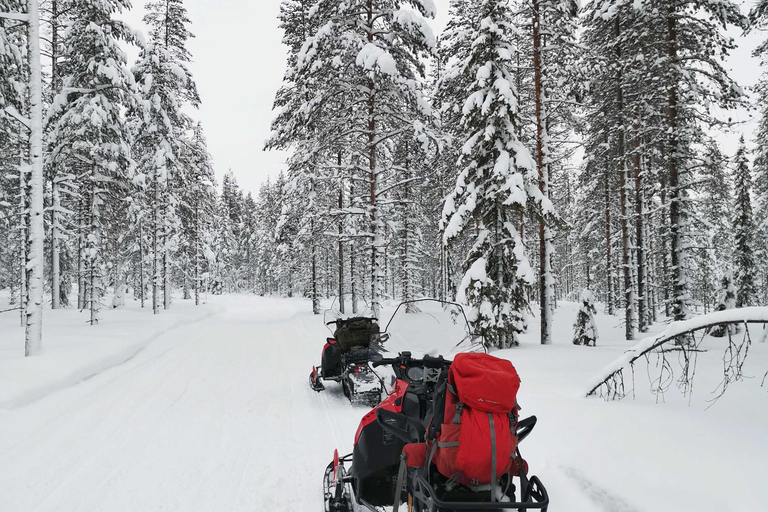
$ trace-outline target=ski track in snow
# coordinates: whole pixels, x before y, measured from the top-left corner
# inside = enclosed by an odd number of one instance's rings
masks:
[[[262,510],[318,510],[322,508],[321,475],[336,446],[351,445],[351,433],[341,430],[331,419],[332,397],[319,397],[305,384],[310,367],[318,356],[324,337],[316,317],[294,319],[295,310],[270,307],[269,301],[245,298],[246,306],[164,334],[126,363],[103,372],[73,386],[3,414],[0,424],[0,511],[45,511]],[[347,405],[342,411],[359,418],[364,411]],[[268,312],[259,314],[260,305]]]
[[[563,473],[573,481],[578,487],[580,492],[584,493],[598,508],[599,512],[639,512],[639,510],[628,504],[624,500],[605,489],[599,486],[589,479],[581,472],[574,468],[566,466],[562,468]]]

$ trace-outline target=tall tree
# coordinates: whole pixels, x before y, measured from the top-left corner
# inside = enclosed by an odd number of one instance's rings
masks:
[[[450,241],[467,229],[475,229],[473,246],[464,262],[464,276],[458,291],[458,299],[471,304],[470,318],[477,331],[483,334],[489,345],[504,348],[518,344],[517,335],[526,329],[526,312],[529,307],[529,296],[534,279],[517,226],[517,220],[526,207],[530,196],[542,202],[550,201],[539,191],[535,165],[530,154],[518,139],[518,100],[515,85],[514,38],[515,29],[512,22],[512,8],[506,0],[478,0],[465,10],[458,0],[451,3],[451,18],[445,36],[446,45],[451,46],[453,42],[470,42],[455,45],[454,60],[443,81],[442,87],[455,90],[466,85],[465,98],[461,105],[464,146],[458,164],[461,169],[454,189],[446,199],[444,213],[446,218],[445,239]],[[445,97],[458,97],[456,92]]]
[[[422,94],[420,82],[426,72],[422,57],[431,52],[436,41],[424,17],[434,17],[434,4],[428,0],[357,0],[341,3],[323,0],[313,8],[307,26],[313,29],[296,56],[296,73],[289,72],[288,99],[277,101],[293,101],[301,105],[292,116],[302,120],[309,132],[295,129],[296,123],[290,123],[278,133],[293,144],[306,140],[313,140],[314,164],[319,165],[331,155],[336,156],[341,141],[354,171],[354,180],[367,180],[365,212],[368,218],[367,236],[371,306],[375,316],[379,315],[384,282],[384,252],[387,236],[385,218],[390,210],[387,197],[405,183],[393,164],[392,154],[396,140],[407,133],[425,143],[427,127],[423,120],[429,115],[429,107]]]
[[[132,107],[135,99],[133,78],[127,67],[125,53],[120,45],[121,41],[135,41],[134,33],[122,22],[114,19],[113,15],[131,6],[124,0],[72,0],[73,20],[64,36],[62,54],[64,62],[63,88],[54,100],[52,108],[51,157],[53,161],[77,170],[81,194],[79,223],[81,272],[79,293],[88,303],[91,324],[98,322],[101,299],[104,289],[105,268],[103,258],[106,242],[104,216],[116,202],[123,202],[134,170],[130,154],[130,135],[123,114],[124,109]]]
[[[139,165],[146,176],[151,190],[149,204],[152,210],[153,294],[153,311],[159,314],[159,294],[162,289],[164,309],[169,308],[171,295],[170,269],[173,248],[178,245],[178,229],[180,222],[176,214],[179,202],[177,191],[184,186],[179,160],[182,152],[181,142],[184,131],[192,128],[190,119],[183,113],[182,108],[186,104],[196,108],[200,102],[196,86],[189,69],[191,56],[185,46],[189,38],[194,37],[187,28],[189,21],[182,0],[163,0],[147,3],[144,21],[150,28],[150,42],[144,47],[133,71],[142,95],[142,106],[139,116],[137,146],[140,150]]]
[[[754,304],[758,290],[755,285],[756,273],[754,254],[754,248],[755,224],[753,215],[751,197],[752,185],[751,172],[743,136],[739,140],[739,146],[735,158],[735,197],[736,201],[733,225],[735,240],[734,265],[736,270],[735,283],[737,291],[736,307],[744,307]]]

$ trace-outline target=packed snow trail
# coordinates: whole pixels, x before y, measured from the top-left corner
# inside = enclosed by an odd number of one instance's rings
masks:
[[[321,510],[321,475],[338,442],[348,449],[354,432],[339,425],[354,425],[364,411],[345,404],[334,389],[322,398],[308,388],[307,377],[327,333],[315,316],[291,316],[293,305],[287,301],[265,311],[266,301],[240,298],[230,304],[227,312],[163,336],[130,362],[15,411],[0,412],[0,511],[151,511],[155,510],[192,511]]]
[[[0,411],[0,512],[155,512],[245,512],[268,511],[319,512],[322,508],[322,474],[335,449],[348,454],[358,423],[368,409],[351,406],[334,382],[322,394],[311,391],[307,381],[312,364],[317,364],[327,332],[321,317],[310,314],[308,301],[237,296],[214,298],[224,312],[161,335],[129,361],[27,405]],[[563,303],[558,309],[552,346],[539,346],[533,322],[520,348],[493,353],[512,360],[523,379],[519,397],[523,415],[537,414],[539,422],[533,434],[521,445],[523,455],[550,492],[552,512],[721,512],[765,509],[762,489],[768,455],[766,391],[755,378],[732,386],[724,397],[708,410],[708,391],[696,393],[692,406],[672,389],[661,406],[638,386],[637,399],[618,402],[584,399],[580,391],[591,376],[629,347],[615,318],[598,316],[601,340],[595,348],[575,347],[569,342],[578,305]],[[453,346],[452,335],[440,330],[429,311],[393,322],[390,350],[445,351]],[[700,355],[701,390],[713,389],[722,374],[721,350]],[[768,365],[768,344],[755,343],[751,348],[748,372],[762,375]]]

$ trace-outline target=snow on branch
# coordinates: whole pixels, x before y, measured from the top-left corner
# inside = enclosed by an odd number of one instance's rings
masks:
[[[12,117],[17,121],[23,125],[27,130],[30,130],[31,123],[30,119],[25,117],[19,113],[17,109],[12,106],[7,106],[5,109],[6,113]]]
[[[656,356],[658,375],[653,376],[649,373],[651,381],[651,390],[655,393],[664,393],[674,380],[674,372],[668,357],[669,353],[678,353],[682,374],[675,383],[685,392],[690,391],[695,371],[696,356],[702,341],[711,328],[718,326],[745,324],[742,340],[738,341],[736,330],[732,328],[726,329],[728,340],[723,359],[723,379],[719,388],[718,398],[724,393],[728,385],[743,378],[742,368],[752,342],[747,324],[768,324],[768,307],[747,307],[715,312],[670,324],[663,333],[643,339],[617,359],[602,369],[600,373],[590,381],[586,396],[598,395],[609,400],[622,398],[634,390],[634,366],[637,359],[645,358],[649,363],[652,354]],[[632,372],[631,390],[626,388],[623,376],[628,369]],[[703,334],[697,339],[694,333],[704,330]]]
[[[29,22],[29,15],[24,13],[6,12],[0,12],[0,18],[10,19],[16,21]]]

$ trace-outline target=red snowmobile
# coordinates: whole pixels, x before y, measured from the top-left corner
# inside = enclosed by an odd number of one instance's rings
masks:
[[[462,510],[489,511],[515,509],[520,511],[535,510],[546,511],[549,503],[548,493],[537,476],[528,476],[528,466],[521,456],[518,444],[530,434],[536,423],[536,416],[519,420],[516,396],[521,382],[511,362],[482,353],[457,354],[452,362],[440,357],[413,358],[409,352],[401,352],[398,357],[374,362],[373,366],[390,365],[395,372],[396,384],[384,401],[363,417],[355,437],[353,453],[340,458],[337,450],[324,475],[324,512],[381,511],[383,507],[393,507],[393,512],[398,512],[401,503],[406,503],[408,512],[453,512]]]

